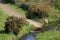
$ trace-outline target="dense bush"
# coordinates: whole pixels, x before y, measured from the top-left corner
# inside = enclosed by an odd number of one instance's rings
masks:
[[[14,0],[2,0],[6,3],[15,3]]]
[[[25,10],[29,8],[29,5],[25,3],[22,3],[21,6],[21,8],[25,9]]]
[[[22,26],[23,26],[26,20],[22,17],[23,18],[13,17],[15,16],[12,16],[8,17],[5,23],[5,32],[10,33],[11,32],[17,34]]]
[[[50,11],[50,6],[45,4],[37,4],[33,5],[33,6],[29,8],[29,12],[27,13],[27,17],[30,18],[39,18],[48,17],[49,14],[48,14]]]

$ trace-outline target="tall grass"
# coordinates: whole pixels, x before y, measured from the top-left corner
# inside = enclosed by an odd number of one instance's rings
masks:
[[[1,9],[0,7],[0,31],[3,30],[4,30],[4,26],[7,16],[8,18],[7,14],[4,13]]]

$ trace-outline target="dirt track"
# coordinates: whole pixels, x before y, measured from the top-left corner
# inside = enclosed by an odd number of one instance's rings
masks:
[[[25,17],[25,16],[21,14],[14,9],[10,7],[6,4],[0,3],[0,9],[1,7],[3,11],[10,16],[14,16],[21,17]],[[28,19],[25,20],[29,22],[29,23],[34,25],[35,27],[40,28],[42,27],[42,24],[36,21]]]

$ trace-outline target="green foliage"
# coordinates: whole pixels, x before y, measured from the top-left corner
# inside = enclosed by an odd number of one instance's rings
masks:
[[[48,14],[50,11],[50,6],[46,4],[37,4],[33,5],[32,7],[30,7],[28,12],[27,15],[28,18],[43,18],[48,17],[49,14]]]
[[[21,5],[21,9],[22,7],[25,11],[26,10],[29,8],[29,5],[25,3],[22,3]]]
[[[28,9],[33,5],[37,4],[38,3],[44,3],[44,0],[22,0],[18,1],[20,2],[22,8],[24,9]]]
[[[6,3],[14,3],[14,0],[2,0]]]
[[[35,29],[34,25],[30,24],[27,22],[26,22],[22,29],[20,31],[18,35],[19,38],[30,33],[31,31]]]
[[[26,21],[25,18],[21,17],[20,18],[18,17],[17,17],[12,16],[8,17],[5,23],[5,30],[7,33],[11,33],[9,32],[17,34],[22,26],[23,26]]]
[[[55,6],[60,9],[60,0],[56,0],[55,2]]]
[[[37,40],[60,40],[60,32],[58,31],[47,31],[49,32],[41,33],[36,36]]]
[[[56,25],[60,23],[59,21],[60,19],[59,15],[60,17],[60,11],[54,8],[51,8],[51,11],[50,11],[48,19],[50,25],[51,22],[53,24],[51,25]]]
[[[11,34],[0,34],[0,40],[16,40],[16,39],[15,35]]]
[[[59,15],[60,17],[60,10],[56,9],[53,7],[52,6],[50,13],[49,12],[49,17],[56,18],[60,18]]]

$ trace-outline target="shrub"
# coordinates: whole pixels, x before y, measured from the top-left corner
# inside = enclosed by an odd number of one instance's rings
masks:
[[[14,0],[2,0],[6,3],[15,3]]]
[[[45,4],[37,4],[33,5],[33,6],[29,8],[29,12],[27,13],[27,17],[30,18],[39,18],[48,17],[49,14],[48,14],[50,11],[50,6]]]
[[[29,8],[29,5],[25,3],[22,3],[21,6],[21,8],[25,9],[25,10]]]
[[[9,17],[8,17],[6,22],[5,23],[5,32],[10,33],[10,32],[16,34],[18,33],[20,29],[24,24],[26,20],[24,18],[20,18],[12,16],[11,16]]]
[[[60,11],[56,9],[53,7],[52,9],[51,7],[51,12],[49,14],[49,18],[48,19],[49,23],[54,23],[55,24],[59,23],[60,17],[59,18],[60,14]]]

